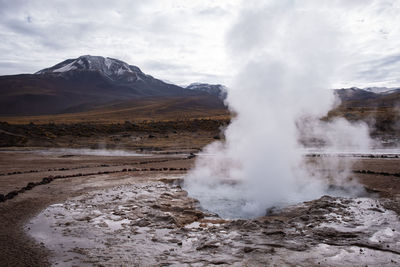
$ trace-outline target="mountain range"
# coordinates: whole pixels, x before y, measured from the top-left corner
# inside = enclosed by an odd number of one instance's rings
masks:
[[[228,114],[224,101],[227,96],[227,88],[219,84],[193,83],[184,87],[165,82],[150,75],[143,73],[140,68],[117,59],[106,57],[85,55],[72,59],[68,59],[51,67],[43,69],[33,74],[24,74],[0,76],[0,116],[27,116],[65,114],[72,114],[99,110],[103,113],[111,111],[118,115],[123,113],[129,117],[134,117],[135,113],[140,112],[149,116],[170,112],[171,116],[191,114]],[[342,100],[341,108],[368,107],[392,107],[397,106],[400,100],[400,88],[373,87],[361,89],[353,87],[334,90],[336,95]]]
[[[224,109],[223,95],[218,92],[219,85],[197,84],[199,86],[185,88],[162,81],[142,72],[139,67],[128,64],[120,60],[106,57],[85,55],[74,59],[68,59],[51,67],[39,71],[34,74],[25,74],[0,76],[0,115],[5,116],[36,115],[69,113],[80,112],[100,108],[104,105],[128,101],[133,105],[142,101],[157,100],[161,101],[175,99],[192,99],[204,109]]]
[[[358,108],[363,107],[367,108],[376,107],[394,107],[400,104],[400,88],[388,88],[384,87],[376,88],[378,87],[370,88],[365,88],[361,89],[356,87],[350,88],[336,89],[335,93],[341,100],[341,106],[349,108]]]

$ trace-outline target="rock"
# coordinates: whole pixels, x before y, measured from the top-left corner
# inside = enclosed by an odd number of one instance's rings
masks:
[[[8,193],[5,197],[5,199],[11,199],[18,195],[18,192],[16,191],[12,191]]]
[[[183,210],[184,215],[185,214],[192,215],[200,219],[204,217],[204,216],[203,212],[202,212],[198,210],[192,209],[190,210]]]
[[[45,179],[44,177],[40,183],[41,184],[45,184],[49,183],[53,181],[53,177],[45,177]]]
[[[309,221],[310,220],[310,216],[304,215],[299,218],[303,221]]]
[[[271,207],[267,209],[265,215],[266,216],[268,216],[276,214],[279,212],[279,208],[275,207]]]
[[[142,220],[138,221],[137,226],[141,227],[145,227],[151,224],[150,223],[149,221],[145,219],[140,219]]]
[[[177,224],[176,220],[171,215],[165,214],[164,215],[160,215],[155,217],[154,220],[158,222],[162,222],[166,223],[165,222],[169,224]]]
[[[280,235],[285,236],[286,234],[285,232],[281,231],[277,230],[279,231],[267,231],[261,232],[265,235]]]
[[[25,188],[25,190],[30,190],[37,185],[35,184],[37,183],[29,182]]]
[[[248,247],[244,247],[243,249],[244,253],[249,253],[253,251],[254,249],[255,248]]]
[[[207,242],[203,244],[202,244],[195,249],[197,250],[212,249],[218,248],[219,246],[215,243],[217,242]]]

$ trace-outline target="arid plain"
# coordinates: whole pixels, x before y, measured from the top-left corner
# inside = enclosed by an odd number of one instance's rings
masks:
[[[192,168],[198,152],[207,144],[223,139],[222,129],[229,123],[229,119],[221,113],[222,118],[212,118],[171,121],[110,124],[28,124],[22,125],[7,124],[9,136],[11,130],[17,135],[22,128],[30,136],[22,145],[18,138],[10,140],[18,146],[3,147],[0,152],[1,224],[0,232],[2,264],[12,266],[74,265],[78,266],[153,265],[188,265],[195,266],[218,265],[251,266],[268,264],[309,266],[342,264],[347,265],[372,264],[383,266],[396,266],[400,261],[400,237],[399,218],[400,170],[398,154],[370,154],[346,156],[346,161],[353,163],[351,176],[365,187],[364,193],[355,198],[325,197],[304,203],[266,212],[266,216],[249,219],[226,219],[201,208],[201,203],[188,196],[184,188],[184,176]],[[304,160],[316,163],[324,159],[324,155],[306,154]],[[60,134],[65,127],[72,127],[66,133]]]

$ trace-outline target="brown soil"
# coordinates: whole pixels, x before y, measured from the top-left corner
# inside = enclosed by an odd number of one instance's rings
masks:
[[[103,123],[99,124],[95,123],[81,122],[69,124],[54,123],[36,124],[16,124],[4,122],[0,122],[0,147],[58,147],[77,148],[81,147],[88,148],[110,148],[115,149],[122,148],[126,149],[157,150],[166,150],[199,149],[213,140],[220,137],[221,128],[225,127],[229,122],[229,118],[213,119],[201,119],[180,120],[164,121],[149,121],[137,123],[127,121],[123,123]]]
[[[50,205],[62,202],[72,197],[76,197],[95,190],[113,187],[117,185],[130,184],[151,179],[159,179],[170,173],[182,174],[193,165],[194,160],[187,154],[160,155],[149,157],[116,157],[60,154],[38,154],[33,151],[0,151],[0,194],[6,195],[10,192],[17,191],[31,183],[38,183],[32,189],[21,192],[12,198],[0,203],[0,265],[7,266],[44,266],[49,265],[48,261],[50,253],[42,244],[38,244],[25,233],[23,227],[31,218]],[[378,193],[389,201],[386,207],[395,211],[399,214],[400,208],[393,200],[400,192],[400,177],[376,174],[377,172],[400,173],[399,159],[368,159],[351,159],[356,161],[354,168],[354,177],[358,179],[368,188]],[[44,184],[40,184],[43,179],[50,176],[58,178]],[[368,170],[373,173],[356,173],[361,170]]]
[[[159,157],[151,159],[140,157],[113,157],[83,156],[67,158],[61,158],[57,156],[42,156],[29,153],[25,154],[13,152],[1,152],[0,157],[0,174],[6,174],[16,170],[20,172],[39,171],[30,173],[5,175],[0,176],[0,193],[5,195],[9,192],[22,188],[30,182],[39,182],[45,177],[60,175],[68,176],[81,173],[93,173],[99,171],[118,171],[112,174],[81,176],[59,179],[47,184],[37,186],[32,189],[19,194],[15,197],[0,204],[0,257],[2,261],[0,265],[5,266],[44,266],[48,265],[47,257],[48,253],[44,247],[37,244],[23,232],[23,226],[28,220],[52,203],[61,202],[71,197],[80,195],[91,190],[127,183],[133,176],[135,180],[145,179],[155,174],[170,173],[180,173],[184,172],[174,169],[189,168],[194,161],[185,157]],[[169,168],[165,171],[150,171],[151,168]],[[136,167],[138,171],[127,172],[122,170]],[[47,170],[50,169],[66,169],[62,171]],[[100,165],[109,165],[109,167],[100,167]]]

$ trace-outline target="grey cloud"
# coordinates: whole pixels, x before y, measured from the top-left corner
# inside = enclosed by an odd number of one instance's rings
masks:
[[[394,80],[400,78],[400,54],[393,54],[395,55],[386,56],[382,58],[376,59],[366,62],[364,62],[359,65],[364,66],[364,70],[360,71],[357,75],[357,79],[365,81],[376,81]]]
[[[217,13],[223,15],[224,11],[218,8],[208,9],[206,2],[198,4],[199,9],[191,8],[192,4],[177,9],[174,1],[135,0],[131,1],[123,0],[108,1],[104,0],[84,0],[53,1],[39,0],[34,1],[22,0],[0,0],[0,51],[3,60],[0,66],[0,75],[25,72],[34,72],[68,58],[73,58],[83,54],[89,54],[107,56],[120,59],[145,69],[150,75],[175,81],[182,81],[191,77],[196,72],[200,76],[206,71],[208,63],[201,58],[201,54],[210,42],[204,42],[206,32],[202,31],[202,24],[205,16],[212,16]],[[187,66],[192,64],[200,66],[192,69]],[[27,64],[28,59],[33,59]]]
[[[217,16],[221,16],[225,15],[229,13],[227,10],[220,7],[214,7],[210,8],[207,8],[199,10],[197,13],[200,15],[212,17]]]
[[[400,54],[398,54],[394,55],[388,56],[382,59],[378,60],[377,68],[378,67],[382,67],[389,66],[391,65],[400,63]]]
[[[144,72],[149,73],[153,75],[158,78],[169,77],[168,80],[174,81],[176,83],[182,85],[186,85],[193,82],[220,83],[221,83],[221,75],[217,75],[212,73],[205,72],[201,72],[197,70],[192,66],[185,65],[181,64],[175,64],[170,62],[158,61],[151,61],[146,61],[142,64]]]
[[[145,62],[144,61],[143,67],[146,68],[154,70],[161,70],[165,71],[166,70],[181,70],[187,68],[187,66],[180,65],[172,63],[159,61],[150,60]]]
[[[35,65],[29,62],[18,62],[4,61],[0,61],[0,74],[9,72],[10,70],[14,70],[15,73],[31,73],[36,70]]]
[[[274,24],[273,22],[274,14],[270,14],[271,10],[259,8],[257,9],[252,9],[248,8],[248,9],[242,11],[242,15],[240,16],[230,32],[228,32],[227,39],[228,47],[234,55],[236,51],[242,51],[248,49],[250,50],[254,48],[254,46],[259,46],[262,42],[262,36],[257,33],[273,28]]]

